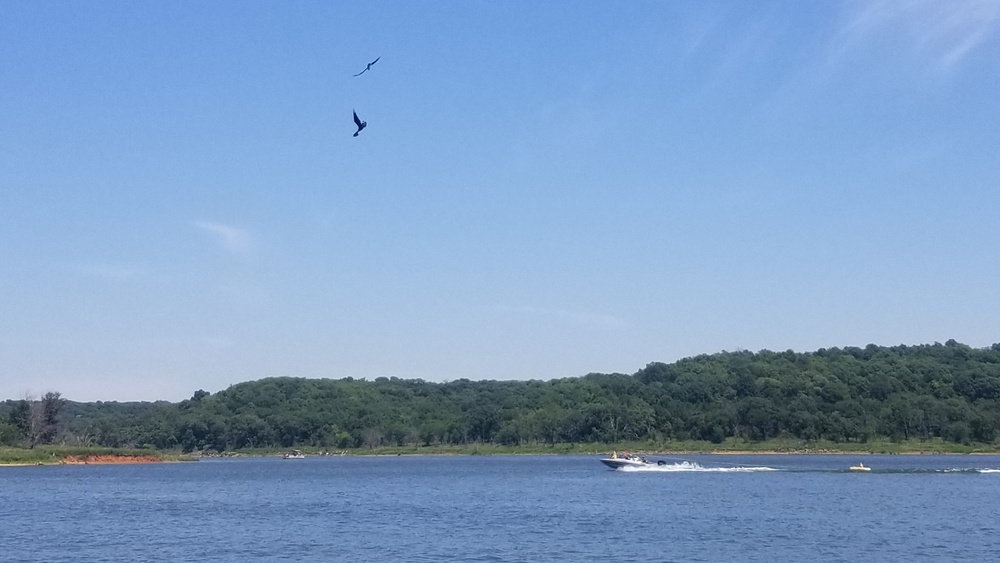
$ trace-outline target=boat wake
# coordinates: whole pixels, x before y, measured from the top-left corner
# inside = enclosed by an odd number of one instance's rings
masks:
[[[682,461],[682,462],[620,467],[615,470],[622,472],[637,473],[681,473],[685,472],[722,473],[788,472],[797,473],[858,473],[857,471],[845,468],[828,469],[812,468],[788,468],[760,466],[731,466],[727,467],[703,466],[696,462]],[[884,468],[871,470],[864,473],[895,474],[1000,474],[1000,469],[990,468],[938,468],[934,469],[914,468]]]
[[[952,469],[944,470],[945,473],[961,473],[996,474],[1000,474],[1000,469],[981,468],[965,469],[957,469]]]
[[[628,467],[622,467],[616,470],[624,472],[665,472],[669,473],[684,472],[720,472],[724,473],[759,472],[763,472],[780,471],[781,470],[769,467],[746,467],[742,466],[726,467],[705,467],[697,463],[684,461],[679,463],[659,465],[652,465]]]
[[[982,468],[950,468],[946,469],[888,469],[879,472],[883,473],[916,474],[990,474],[988,473],[1000,474],[1000,469]]]

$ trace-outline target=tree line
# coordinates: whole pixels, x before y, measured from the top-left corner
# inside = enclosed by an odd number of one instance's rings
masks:
[[[952,443],[998,443],[1000,432],[1000,343],[979,350],[950,340],[943,344],[886,347],[876,346],[821,349],[814,352],[735,351],[686,358],[671,364],[652,363],[632,375],[593,373],[580,377],[549,380],[473,381],[466,379],[440,383],[392,378],[335,380],[278,377],[240,383],[214,394],[200,390],[180,403],[74,403],[51,393],[37,401],[0,402],[0,443],[33,445],[52,442],[113,447],[147,447],[188,451],[289,447],[350,448],[491,443],[508,445],[642,441],[704,440],[717,443],[733,437],[754,441],[781,438],[861,443],[875,439],[907,440],[939,438]]]
[[[23,442],[27,447],[32,448],[37,445],[52,443],[55,439],[60,427],[60,413],[66,401],[61,396],[59,392],[49,392],[37,400],[30,396],[18,401],[7,401],[7,410],[6,417],[0,417],[0,444],[13,445]]]

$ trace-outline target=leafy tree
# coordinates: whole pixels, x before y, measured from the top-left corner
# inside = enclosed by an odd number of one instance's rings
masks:
[[[39,441],[44,444],[51,443],[57,434],[59,427],[59,416],[63,408],[65,401],[61,398],[61,394],[57,392],[48,392],[41,398],[41,422],[42,426],[39,433]]]

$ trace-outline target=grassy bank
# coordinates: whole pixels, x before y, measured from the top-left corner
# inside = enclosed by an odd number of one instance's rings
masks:
[[[46,445],[36,447],[32,449],[7,447],[0,447],[0,465],[56,465],[64,463],[68,460],[85,460],[95,458],[121,458],[127,460],[132,458],[153,461],[180,461],[193,459],[192,457],[174,452],[159,452],[152,450],[124,449],[92,447],[75,447]]]

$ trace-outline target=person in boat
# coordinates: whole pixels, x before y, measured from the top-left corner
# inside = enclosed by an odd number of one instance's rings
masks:
[[[613,451],[611,458],[612,459],[618,459],[617,452],[615,451]]]

